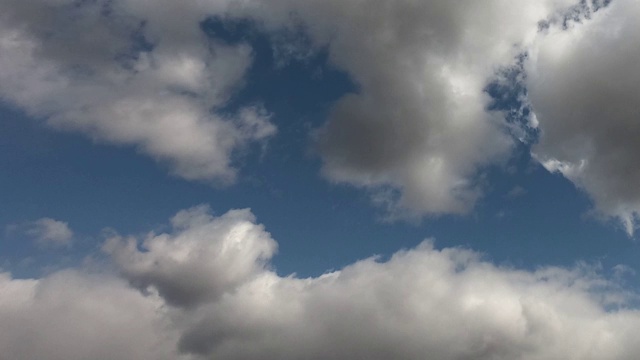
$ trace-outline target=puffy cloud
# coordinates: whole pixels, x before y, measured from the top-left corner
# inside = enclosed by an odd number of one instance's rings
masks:
[[[354,359],[524,359],[631,359],[640,356],[640,348],[634,336],[640,328],[640,314],[623,306],[630,296],[614,283],[601,278],[589,267],[579,266],[574,269],[544,268],[532,272],[495,266],[473,251],[457,248],[436,250],[430,240],[413,249],[400,251],[384,262],[376,257],[358,261],[341,270],[309,278],[281,276],[264,265],[273,253],[274,242],[247,210],[235,210],[219,217],[211,216],[203,206],[180,212],[172,221],[173,232],[140,238],[144,251],[137,250],[131,241],[116,237],[105,245],[125,279],[78,270],[62,271],[37,280],[17,280],[4,273],[0,279],[0,354],[10,359],[84,359],[90,357],[105,359]],[[175,300],[193,298],[194,294],[209,294],[190,306]]]
[[[79,2],[70,0],[25,2],[16,0],[1,0],[0,5],[0,98],[22,108],[33,116],[43,118],[53,127],[82,132],[100,141],[134,146],[141,151],[167,164],[174,174],[189,179],[227,183],[234,180],[233,155],[235,150],[255,141],[262,141],[274,134],[276,129],[269,121],[269,114],[259,106],[250,106],[240,109],[237,114],[225,115],[219,112],[241,82],[252,60],[251,48],[244,44],[232,45],[207,37],[200,28],[200,23],[209,16],[223,12],[229,2],[216,1],[207,6],[194,1],[182,3],[178,10],[172,2],[152,2],[128,0]]]
[[[328,48],[330,62],[348,73],[358,87],[357,93],[346,95],[335,105],[328,123],[318,132],[318,146],[324,160],[324,173],[333,181],[349,183],[374,190],[377,199],[388,205],[392,216],[419,216],[424,214],[463,213],[468,212],[482,192],[477,176],[482,167],[499,162],[507,157],[513,141],[505,130],[503,114],[487,111],[492,98],[483,90],[500,71],[501,67],[510,66],[537,32],[538,23],[575,1],[513,1],[509,0],[473,1],[365,1],[347,0],[299,1],[275,0],[262,3],[261,17],[268,26],[277,28],[289,22],[294,29],[298,25],[306,31],[317,48]]]
[[[23,360],[31,359],[76,360],[95,358],[109,360],[139,359],[144,360],[181,359],[175,351],[175,338],[163,315],[163,304],[159,299],[143,295],[120,280],[108,276],[90,275],[73,270],[60,272],[39,280],[24,280],[12,279],[6,272],[0,275],[0,358]]]
[[[640,181],[640,146],[638,140],[640,136],[640,49],[632,34],[640,33],[640,3],[633,0],[616,0],[594,12],[601,2],[584,5],[576,16],[580,21],[570,21],[564,27],[559,24],[550,26],[535,42],[526,65],[529,98],[541,130],[540,142],[532,149],[540,162],[549,170],[559,172],[589,194],[600,214],[618,218],[631,236],[637,227],[640,210],[640,191],[637,186]]]
[[[276,251],[277,245],[261,225],[256,225],[254,216],[247,210],[233,210],[218,218],[213,217],[205,205],[188,210],[179,212],[171,221],[175,230],[173,234],[149,234],[142,244],[143,251],[139,251],[136,238],[123,239],[119,237],[110,238],[103,247],[104,251],[110,254],[121,270],[124,277],[143,289],[153,285],[170,304],[181,306],[195,305],[203,301],[216,299],[265,270],[265,263]]]

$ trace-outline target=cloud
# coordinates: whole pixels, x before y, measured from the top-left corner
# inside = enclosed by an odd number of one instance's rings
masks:
[[[252,48],[244,43],[231,44],[202,32],[201,24],[208,18],[255,20],[293,58],[310,52],[295,43],[283,44],[283,29],[304,33],[310,40],[299,42],[316,50],[327,49],[330,63],[347,72],[359,90],[344,96],[333,107],[327,123],[315,132],[316,145],[323,159],[323,173],[332,181],[350,184],[371,190],[374,202],[387,208],[390,219],[449,213],[466,214],[483,194],[481,172],[488,166],[502,163],[510,155],[513,141],[502,113],[487,110],[492,100],[484,89],[535,40],[539,22],[554,16],[577,0],[510,1],[504,0],[449,2],[404,0],[372,3],[364,12],[361,0],[182,1],[178,7],[171,1],[104,0],[87,2],[2,0],[0,8],[0,98],[27,111],[54,128],[83,133],[98,141],[131,146],[167,165],[172,173],[185,179],[230,184],[237,177],[236,155],[249,144],[265,141],[277,133],[269,112],[260,105],[247,105],[231,113],[225,106],[242,85],[253,60]]]
[[[90,356],[105,359],[339,359],[517,359],[527,360],[572,358],[605,360],[638,358],[640,348],[634,336],[640,328],[640,314],[624,305],[631,296],[615,283],[599,276],[592,268],[582,265],[572,269],[550,268],[528,271],[495,266],[473,251],[459,248],[437,250],[429,240],[415,248],[400,251],[384,262],[375,257],[358,261],[340,270],[309,278],[277,275],[268,265],[276,244],[247,210],[234,210],[215,218],[205,206],[178,212],[172,220],[172,231],[165,234],[151,234],[140,239],[115,237],[104,246],[124,278],[102,273],[96,274],[81,269],[61,271],[38,280],[12,279],[9,274],[0,275],[0,353],[10,359],[85,359]],[[145,249],[137,251],[136,241]]]
[[[139,251],[136,239],[116,237],[109,239],[103,247],[104,251],[112,256],[125,278],[142,289],[152,286],[172,305],[181,306],[191,306],[206,301],[216,300],[224,293],[247,281],[265,270],[265,263],[276,251],[277,245],[261,225],[256,225],[254,216],[247,210],[233,210],[218,218],[211,216],[208,207],[202,206],[179,212],[171,221],[176,233],[156,235],[152,233],[147,236],[142,243],[143,251]]]
[[[67,222],[60,221],[49,218],[42,218],[37,220],[18,225],[8,226],[7,230],[11,232],[18,231],[35,240],[40,247],[67,247],[71,246],[74,234]]]
[[[536,33],[540,22],[574,1],[508,1],[504,0],[448,2],[428,1],[407,1],[368,2],[343,0],[303,1],[275,0],[261,3],[260,16],[268,28],[280,29],[284,23],[295,29],[304,29],[316,48],[327,48],[331,63],[347,72],[358,88],[356,93],[346,95],[335,104],[328,122],[317,133],[319,150],[324,160],[323,172],[331,180],[374,190],[376,200],[383,198],[393,217],[467,213],[483,193],[477,176],[484,167],[502,162],[510,154],[512,139],[505,129],[504,115],[487,110],[492,100],[484,89],[499,74],[501,67],[510,67]]]
[[[562,174],[592,197],[597,212],[605,216],[618,218],[630,236],[637,227],[640,210],[640,191],[637,186],[640,181],[640,157],[638,107],[640,100],[640,50],[632,34],[640,33],[640,3],[632,0],[617,0],[594,12],[601,2],[587,3],[577,15],[578,21],[569,21],[566,28],[558,24],[552,25],[535,41],[526,64],[526,83],[530,100],[541,130],[540,142],[531,151],[548,170]]]
[[[504,196],[509,199],[513,199],[518,198],[525,195],[527,192],[527,190],[521,186],[518,186],[520,185],[514,187]]]
[[[220,111],[240,85],[252,61],[252,51],[247,44],[228,45],[221,40],[206,37],[199,24],[208,16],[224,13],[228,1],[216,1],[206,6],[198,2],[182,2],[178,10],[171,1],[149,2],[128,0],[79,2],[70,0],[25,2],[16,0],[2,0],[0,6],[0,99],[22,108],[33,117],[41,118],[54,128],[84,133],[99,141],[136,147],[140,151],[168,165],[172,173],[187,179],[223,183],[235,180],[234,152],[253,142],[262,142],[276,133],[267,111],[260,106],[247,106],[234,113]]]
[[[74,360],[94,358],[109,360],[139,359],[144,360],[180,359],[174,351],[175,345],[171,343],[171,332],[163,315],[163,304],[159,299],[146,296],[131,288],[123,281],[108,276],[92,275],[68,269],[37,280],[24,280],[12,279],[8,273],[0,274],[0,333],[0,353],[2,358],[21,360],[31,359]]]

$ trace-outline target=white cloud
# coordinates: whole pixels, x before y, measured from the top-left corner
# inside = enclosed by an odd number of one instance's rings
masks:
[[[236,173],[233,163],[234,151],[252,142],[265,140],[276,132],[265,110],[258,107],[246,107],[234,115],[223,115],[218,112],[241,83],[252,60],[251,50],[246,44],[230,45],[206,37],[199,26],[206,17],[224,12],[227,1],[216,1],[206,7],[194,1],[182,3],[178,10],[172,2],[151,2],[127,0],[82,2],[68,1],[35,1],[1,0],[0,5],[0,98],[22,108],[35,117],[44,118],[49,125],[56,128],[82,132],[99,141],[135,146],[139,150],[168,165],[174,174],[189,179],[227,183],[234,180]]]
[[[328,47],[330,61],[348,73],[359,88],[358,93],[345,96],[335,105],[328,123],[318,132],[319,147],[324,160],[324,173],[333,181],[349,183],[381,192],[390,208],[392,217],[468,212],[482,193],[477,176],[484,166],[501,162],[509,153],[513,141],[503,128],[503,115],[486,111],[491,99],[483,90],[502,66],[510,66],[516,57],[536,35],[538,23],[575,1],[515,1],[511,0],[471,1],[362,1],[340,0],[306,1],[274,0],[260,3],[259,15],[269,27],[278,29],[284,24],[301,24],[318,48]]]
[[[40,246],[67,247],[71,245],[74,233],[70,228],[67,223],[49,218],[42,218],[35,221],[25,223],[23,226],[19,226],[18,229],[23,229],[25,234],[35,239]]]
[[[311,40],[311,47],[328,49],[330,62],[347,72],[359,88],[359,92],[342,97],[335,106],[326,124],[317,133],[317,144],[324,161],[323,171],[330,180],[372,189],[375,201],[388,207],[391,218],[468,212],[483,192],[479,173],[486,167],[508,158],[513,140],[506,132],[503,114],[486,111],[491,99],[483,90],[503,66],[513,65],[514,57],[525,50],[536,37],[539,22],[550,17],[578,0],[502,0],[449,2],[404,0],[381,2],[348,0],[184,1],[177,5],[173,1],[105,0],[86,2],[1,0],[0,5],[0,97],[57,128],[84,133],[99,141],[132,146],[169,166],[171,172],[186,179],[231,183],[238,174],[233,162],[238,149],[255,142],[263,142],[277,132],[267,111],[260,106],[248,106],[230,114],[220,112],[242,84],[253,57],[249,44],[228,44],[205,35],[199,25],[209,17],[253,19],[281,35],[282,28],[304,30]],[[287,54],[308,53],[296,49],[296,44],[286,44]]]
[[[547,169],[560,173],[586,191],[593,200],[597,211],[606,216],[618,218],[631,236],[637,226],[640,213],[640,191],[637,185],[640,181],[640,144],[640,122],[638,117],[640,98],[640,48],[634,35],[640,33],[640,2],[632,0],[614,0],[606,7],[593,13],[591,6],[584,6],[580,23],[570,22],[567,30],[558,24],[550,26],[535,42],[526,65],[527,76],[526,85],[529,91],[529,98],[542,132],[540,142],[533,149],[534,154]]]
[[[264,271],[265,262],[276,252],[277,245],[264,230],[262,226],[256,225],[254,216],[247,210],[232,210],[218,219],[209,214],[209,207],[202,206],[178,213],[172,220],[175,234],[149,234],[142,244],[144,251],[139,251],[135,238],[124,239],[119,237],[110,238],[103,246],[103,250],[111,255],[125,277],[143,289],[153,285],[172,305],[185,306],[196,305],[204,301],[216,300],[223,294]]]
[[[90,274],[80,270],[67,270],[36,280],[17,280],[4,273],[0,280],[0,355],[13,359],[85,359],[92,356],[104,359],[350,359],[520,359],[525,360],[558,359],[630,359],[640,357],[640,347],[635,336],[640,327],[640,313],[631,309],[606,310],[624,302],[629,296],[616,284],[599,277],[590,267],[579,266],[574,269],[544,268],[531,272],[492,265],[475,252],[457,248],[436,250],[430,240],[415,248],[398,252],[385,263],[375,258],[361,260],[341,270],[306,279],[277,275],[267,264],[276,244],[247,210],[236,210],[215,218],[203,206],[180,212],[172,219],[173,231],[165,234],[152,234],[141,240],[144,250],[137,250],[133,239],[113,238],[105,247],[126,279],[142,291],[111,275]]]
[[[74,271],[62,271],[39,280],[23,280],[13,279],[6,273],[0,275],[0,358],[21,360],[34,359],[65,360],[97,359],[112,360],[138,359],[145,360],[180,359],[175,352],[175,339],[164,316],[163,304],[159,299],[143,295],[130,287],[123,281],[108,276],[90,275]]]

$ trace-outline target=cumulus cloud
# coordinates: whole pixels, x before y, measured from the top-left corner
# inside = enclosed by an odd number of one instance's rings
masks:
[[[72,270],[55,273],[43,279],[31,280],[12,279],[8,273],[0,274],[0,358],[22,360],[33,359],[72,360],[96,358],[108,360],[140,359],[145,360],[180,359],[174,350],[170,328],[163,316],[163,304],[159,299],[143,295],[122,281],[109,276],[91,275]]]
[[[104,359],[370,359],[598,359],[628,359],[640,357],[640,347],[634,335],[640,328],[640,314],[624,305],[629,296],[618,285],[601,277],[586,265],[571,269],[549,268],[527,271],[495,266],[473,251],[457,248],[436,250],[430,240],[413,249],[400,251],[384,262],[375,257],[358,261],[340,270],[309,278],[279,275],[267,266],[276,244],[247,210],[234,210],[217,218],[201,206],[178,213],[173,219],[171,233],[150,235],[141,239],[114,237],[104,245],[123,277],[106,274],[93,274],[81,269],[58,272],[41,279],[20,280],[3,273],[0,279],[0,353],[10,359],[84,359],[95,356]],[[145,249],[137,251],[136,242]]]
[[[139,150],[168,165],[174,174],[188,179],[226,183],[233,181],[236,173],[233,163],[234,151],[252,142],[262,141],[273,135],[276,130],[269,120],[269,114],[260,106],[243,107],[235,114],[223,114],[219,111],[241,83],[252,60],[251,48],[245,44],[229,45],[220,40],[207,37],[199,26],[208,16],[223,13],[229,2],[215,1],[205,5],[196,1],[181,2],[179,8],[171,1],[153,2],[124,0],[110,1],[37,1],[1,0],[0,5],[0,98],[25,110],[32,116],[45,119],[51,127],[84,133],[99,141],[134,146]]]
[[[572,4],[575,0],[514,1],[504,0],[449,2],[404,0],[363,2],[354,0],[184,1],[178,6],[172,1],[99,0],[90,2],[1,0],[0,11],[0,97],[57,128],[82,132],[100,141],[130,145],[168,165],[173,173],[188,179],[229,183],[237,176],[233,163],[235,150],[253,142],[266,140],[276,132],[269,115],[261,106],[248,106],[231,115],[220,111],[242,83],[253,54],[247,43],[230,45],[201,31],[201,23],[209,17],[252,19],[280,35],[285,28],[306,32],[314,49],[328,49],[330,62],[347,72],[359,89],[337,101],[325,126],[317,131],[317,146],[324,160],[323,172],[332,180],[372,189],[378,201],[387,205],[392,217],[468,212],[483,193],[477,175],[482,168],[507,158],[512,140],[505,130],[503,114],[486,110],[492,99],[483,91],[502,67],[509,66],[535,36],[539,22]],[[290,54],[307,53],[295,49],[297,44],[286,44]]]
[[[504,128],[504,117],[501,113],[487,111],[492,98],[483,90],[504,67],[510,66],[537,32],[538,23],[575,1],[512,1],[508,0],[474,1],[352,1],[348,0],[304,1],[275,0],[262,3],[261,17],[267,25],[276,28],[288,23],[292,28],[305,30],[317,48],[328,48],[330,62],[348,73],[359,89],[356,93],[344,96],[334,107],[329,120],[318,132],[318,146],[324,160],[324,172],[332,181],[349,183],[374,190],[377,198],[388,206],[392,216],[417,216],[425,214],[462,213],[469,211],[482,192],[477,176],[482,167],[500,162],[508,155],[513,141]]]
[[[637,186],[640,181],[640,146],[638,140],[640,136],[640,50],[634,35],[640,32],[640,3],[633,0],[615,0],[603,8],[600,1],[590,2],[581,8],[574,17],[579,20],[550,26],[535,42],[526,65],[527,76],[526,81],[530,100],[541,130],[540,142],[532,149],[538,160],[548,169],[562,174],[590,195],[598,212],[606,216],[617,217],[631,236],[637,227],[640,210],[640,191]]]
[[[109,239],[103,247],[104,251],[110,254],[121,270],[123,276],[142,289],[152,286],[171,304],[179,306],[195,305],[203,301],[218,299],[224,292],[245,282],[265,270],[265,263],[276,251],[277,245],[264,230],[262,226],[256,225],[254,216],[247,210],[233,210],[218,218],[213,217],[205,205],[188,210],[179,212],[171,221],[175,233],[158,235],[151,233],[142,242],[143,251],[138,250],[137,239],[116,237]]]

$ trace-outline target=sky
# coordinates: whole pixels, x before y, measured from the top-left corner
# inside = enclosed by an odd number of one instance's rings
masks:
[[[640,2],[633,0],[484,0],[480,1],[394,0],[34,0],[0,0],[0,334],[0,358],[15,359],[373,359],[632,359],[640,357],[640,348],[634,336],[640,329],[640,245],[640,142]]]

